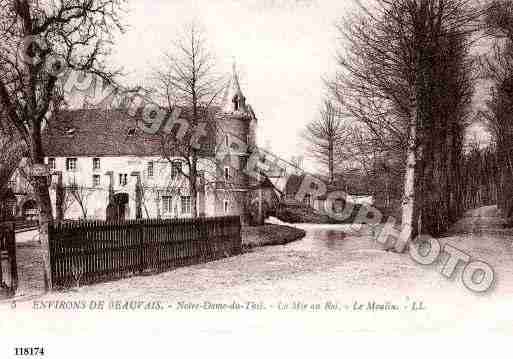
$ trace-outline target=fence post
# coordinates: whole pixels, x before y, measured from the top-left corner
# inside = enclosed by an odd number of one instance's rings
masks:
[[[45,220],[44,223],[40,223],[39,233],[42,253],[44,266],[45,287],[45,291],[52,291],[53,289],[51,265],[51,257],[49,243],[50,240],[49,235],[49,223]]]
[[[3,277],[2,258],[2,251],[4,250],[4,246],[5,240],[4,240],[6,233],[6,224],[0,222],[0,286],[3,282]]]
[[[17,289],[18,285],[17,263],[16,254],[15,229],[15,223],[12,221],[9,225],[9,235],[7,239],[7,244],[8,254],[10,265],[11,286],[11,290],[14,294]]]
[[[237,255],[242,253],[242,246],[241,227],[241,221],[240,217],[236,217],[235,223],[236,229],[237,232],[235,237],[236,243],[235,253],[233,253]]]
[[[144,253],[144,245],[145,247],[144,238],[144,226],[140,223],[138,223],[135,227],[136,236],[139,237],[140,249],[140,258],[139,269],[140,273],[143,273],[145,269],[145,265],[144,260],[145,262]]]

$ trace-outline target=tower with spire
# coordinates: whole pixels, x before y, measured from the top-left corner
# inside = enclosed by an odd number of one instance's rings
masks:
[[[223,112],[228,113],[244,113],[248,111],[246,104],[246,99],[241,89],[239,79],[235,61],[232,66],[232,74],[224,95]]]
[[[250,148],[256,144],[256,133],[257,119],[241,88],[238,73],[234,62],[230,79],[226,88],[220,110],[217,116],[218,140],[224,152],[223,161],[218,167],[218,175],[219,179],[216,194],[216,213],[231,215],[241,215],[242,221],[247,223],[248,219],[247,203],[250,190],[250,185],[252,181],[245,170],[250,153]]]

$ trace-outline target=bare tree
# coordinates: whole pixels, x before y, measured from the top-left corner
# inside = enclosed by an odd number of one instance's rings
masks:
[[[89,199],[94,192],[94,189],[84,186],[79,185],[75,183],[72,183],[64,188],[65,194],[64,199],[70,201],[71,199],[79,205],[81,210],[83,219],[87,219]],[[69,208],[69,203],[62,203],[64,204],[68,204],[68,210]]]
[[[27,148],[25,144],[20,138],[12,127],[4,120],[0,108],[0,197],[2,199],[8,188],[8,184],[24,155]]]
[[[341,117],[340,113],[335,106],[330,100],[325,100],[318,119],[314,120],[307,125],[303,135],[309,145],[308,149],[308,153],[322,165],[327,167],[329,182],[333,183],[335,179],[335,172],[337,168],[343,161],[347,159],[345,148],[350,134]]]
[[[182,117],[186,122],[191,134],[178,138],[176,131],[163,135],[162,142],[163,156],[173,163],[178,157],[184,166],[180,167],[180,172],[188,181],[192,207],[192,216],[197,217],[198,179],[198,163],[201,156],[212,155],[211,150],[201,146],[198,138],[191,138],[192,134],[215,129],[215,114],[217,110],[216,104],[219,95],[224,88],[220,77],[215,74],[213,58],[207,47],[204,31],[202,31],[197,24],[192,24],[186,28],[184,33],[173,45],[172,49],[164,54],[162,66],[154,71],[154,78],[157,82],[156,91],[170,114],[178,107],[182,110]]]
[[[491,134],[493,142],[493,150],[497,164],[497,171],[496,176],[498,196],[498,205],[509,217],[513,217],[513,188],[511,184],[513,180],[513,164],[512,160],[513,154],[513,118],[512,114],[513,108],[513,1],[493,1],[487,9],[485,20],[487,33],[492,36],[492,50],[483,57],[483,75],[493,84],[490,90],[490,99],[487,103],[487,109],[483,113],[488,129]],[[491,157],[490,154],[483,153],[483,157]],[[475,178],[468,178],[468,182],[474,182]],[[473,150],[474,154],[479,154],[479,151]],[[481,161],[473,161],[479,164]],[[491,159],[487,158],[488,164]]]
[[[44,155],[41,136],[44,121],[50,119],[58,86],[58,74],[66,67],[74,71],[94,74],[108,81],[112,81],[116,73],[107,70],[104,62],[115,31],[123,29],[120,20],[122,0],[71,0],[49,1],[13,0],[0,0],[0,102],[7,120],[16,130],[29,149],[32,165],[44,165]],[[49,266],[48,238],[44,224],[53,222],[50,198],[46,178],[41,176],[33,178],[32,183],[40,208],[41,239],[43,246],[47,287],[51,289]]]
[[[66,214],[76,200],[72,193],[71,192],[66,190],[66,188],[63,188],[63,197],[61,205],[62,211],[62,217],[65,218]]]
[[[329,84],[346,115],[364,125],[367,142],[379,150],[381,156],[388,153],[402,159],[404,178],[402,196],[402,213],[403,239],[409,240],[421,221],[429,221],[435,235],[441,230],[439,212],[448,217],[458,202],[451,193],[454,189],[453,182],[457,180],[459,164],[462,153],[462,136],[473,89],[472,84],[473,64],[469,56],[469,50],[480,12],[474,9],[469,0],[403,0],[392,2],[384,0],[377,0],[374,8],[363,8],[363,13],[345,22],[339,29],[348,46],[347,52],[340,54],[338,58],[340,69],[336,79]],[[422,189],[434,182],[439,187],[432,189],[437,198],[427,199],[420,196],[428,191]],[[444,210],[436,212],[437,206],[443,206]]]

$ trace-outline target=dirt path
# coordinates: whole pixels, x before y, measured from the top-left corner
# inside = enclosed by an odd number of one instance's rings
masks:
[[[158,301],[175,305],[179,302],[201,303],[206,302],[225,303],[254,301],[264,303],[268,309],[275,310],[278,302],[291,303],[298,300],[308,303],[323,303],[331,301],[347,307],[347,311],[337,312],[346,330],[368,330],[377,329],[405,330],[412,327],[427,330],[442,327],[457,330],[474,326],[478,323],[485,328],[501,330],[513,328],[513,310],[509,309],[513,291],[513,255],[510,235],[501,228],[502,219],[492,206],[470,212],[454,225],[451,235],[439,240],[444,244],[449,244],[467,253],[474,259],[486,261],[495,269],[496,283],[492,291],[484,294],[470,292],[461,282],[462,265],[458,266],[454,275],[448,279],[440,273],[444,265],[444,260],[429,266],[422,266],[416,263],[406,254],[397,254],[383,251],[368,231],[364,230],[358,235],[347,233],[348,228],[343,226],[298,226],[308,233],[304,239],[287,245],[259,248],[250,253],[209,263],[183,268],[153,276],[139,277],[84,287],[76,290],[45,295],[41,300],[122,300]],[[394,303],[405,309],[413,301],[422,301],[428,310],[411,313],[403,311],[394,316],[371,312],[361,315],[351,310],[355,302],[366,303],[370,301]]]
[[[495,296],[513,295],[513,230],[504,228],[505,221],[496,206],[486,206],[466,212],[462,219],[453,225],[450,231],[450,237],[444,238],[444,242],[448,241],[459,249],[464,251],[471,255],[472,257],[486,262],[494,268],[496,276],[496,284],[493,291]]]
[[[453,225],[450,232],[455,234],[470,233],[478,234],[481,233],[488,233],[511,234],[513,231],[503,228],[505,221],[496,206],[487,206],[467,211],[464,215],[463,218]]]

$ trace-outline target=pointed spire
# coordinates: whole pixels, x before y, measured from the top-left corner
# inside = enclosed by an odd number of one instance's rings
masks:
[[[236,67],[236,63],[235,59],[234,59],[232,67],[232,71],[233,85],[236,91],[236,94],[243,95],[241,90],[239,80],[238,73]]]
[[[241,89],[239,80],[238,71],[237,73],[235,58],[232,65],[232,73],[231,78],[226,90],[224,97],[223,110],[226,112],[247,112],[247,107],[245,101],[245,97]]]

